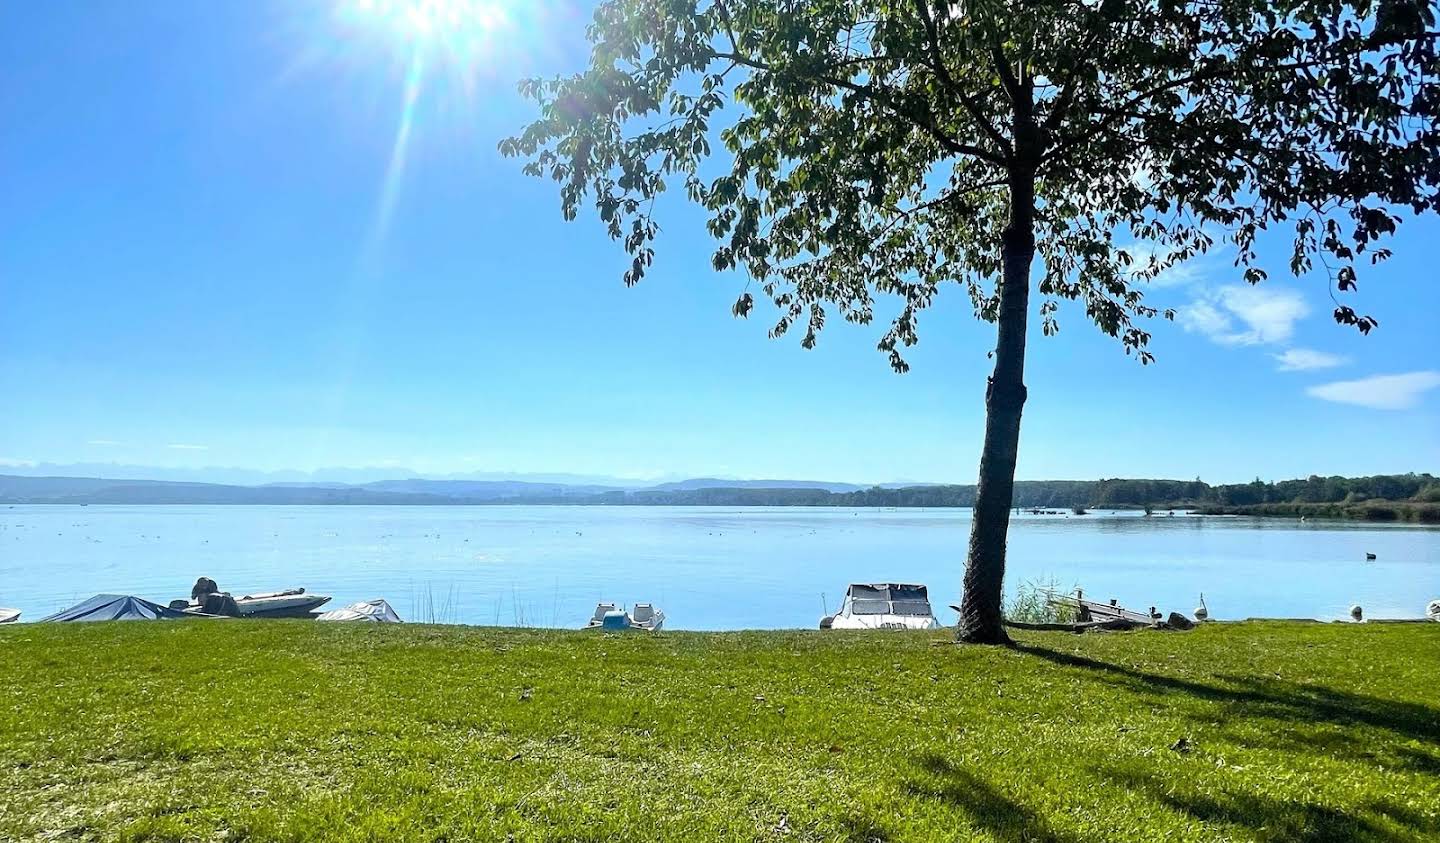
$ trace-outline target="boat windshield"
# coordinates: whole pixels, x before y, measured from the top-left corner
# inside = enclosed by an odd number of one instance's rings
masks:
[[[851,601],[850,610],[852,614],[862,615],[885,614],[889,613],[889,602],[885,600],[863,599],[856,599]]]
[[[892,613],[897,615],[916,616],[928,616],[933,613],[928,601],[900,600],[896,600],[893,604],[893,608]]]

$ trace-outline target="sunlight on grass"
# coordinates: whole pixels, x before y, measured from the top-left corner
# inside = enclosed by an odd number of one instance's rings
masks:
[[[1440,721],[1431,674],[1440,659],[1440,626],[1214,625],[1189,634],[1022,634],[1017,650],[954,647],[946,633],[861,634],[797,632],[609,636],[574,632],[426,626],[364,627],[281,621],[21,627],[0,631],[0,659],[23,681],[0,690],[0,839],[62,834],[100,838],[435,839],[569,838],[867,840],[1077,840],[1135,837],[1193,840],[1424,840],[1440,833]]]

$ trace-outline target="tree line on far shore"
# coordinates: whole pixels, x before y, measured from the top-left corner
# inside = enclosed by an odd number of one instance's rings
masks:
[[[1440,481],[1429,473],[1359,477],[1319,476],[1274,482],[1211,485],[1198,478],[1188,481],[1156,479],[1105,479],[1090,481],[1016,481],[1013,504],[1020,509],[1194,509],[1223,512],[1262,506],[1298,507],[1292,512],[1258,512],[1254,514],[1303,514],[1306,507],[1327,507],[1316,516],[1357,516],[1386,520],[1440,520]],[[898,488],[878,487],[850,492],[831,492],[821,489],[758,489],[724,488],[614,492],[595,496],[590,502],[637,505],[748,505],[870,507],[970,507],[975,502],[975,485],[927,485]],[[1394,519],[1379,513],[1342,511],[1334,507],[1382,506],[1380,502],[1397,507]],[[1433,509],[1434,519],[1421,517]]]

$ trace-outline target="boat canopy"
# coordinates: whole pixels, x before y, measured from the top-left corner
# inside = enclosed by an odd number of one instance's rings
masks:
[[[389,603],[383,599],[359,602],[315,616],[317,621],[355,621],[379,623],[401,623],[402,619]]]
[[[40,622],[79,622],[121,620],[155,620],[186,619],[194,616],[149,601],[139,597],[126,595],[100,594],[74,606],[41,619]]]
[[[851,614],[861,615],[872,614],[876,615],[887,614],[919,616],[929,616],[933,614],[929,600],[927,587],[923,585],[887,583],[851,584],[847,590],[847,608]]]

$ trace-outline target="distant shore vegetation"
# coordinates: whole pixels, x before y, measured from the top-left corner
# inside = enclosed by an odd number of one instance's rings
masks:
[[[787,506],[870,508],[962,508],[974,505],[975,485],[940,484],[846,490],[793,486],[771,488],[749,485],[702,487],[597,490],[581,487],[487,489],[484,484],[451,485],[444,481],[410,481],[406,491],[334,484],[309,486],[249,486],[83,478],[33,478],[0,476],[0,504],[87,504],[438,505]],[[1201,480],[1127,479],[1017,481],[1013,500],[1016,508],[1076,513],[1091,510],[1133,509],[1156,513],[1182,509],[1199,513],[1440,523],[1440,480],[1428,473],[1357,477],[1317,476],[1286,481],[1212,485]]]

